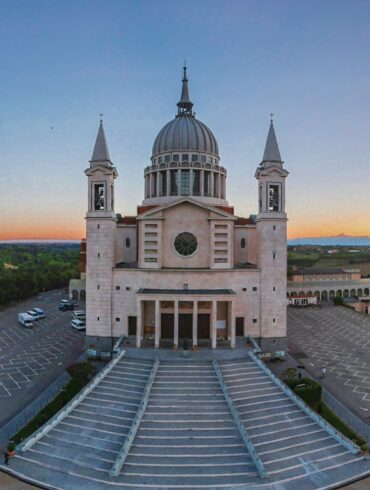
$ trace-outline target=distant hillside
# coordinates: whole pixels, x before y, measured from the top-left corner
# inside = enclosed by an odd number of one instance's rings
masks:
[[[349,236],[342,234],[341,235],[328,237],[307,237],[288,240],[288,245],[308,245],[331,246],[370,246],[370,236]]]

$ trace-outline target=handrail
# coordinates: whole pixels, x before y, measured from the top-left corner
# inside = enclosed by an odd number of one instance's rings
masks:
[[[98,373],[73,399],[40,428],[16,447],[16,451],[24,452],[35,444],[39,440],[43,437],[58,424],[78,405],[83,401],[86,397],[105,377],[116,365],[121,359],[125,355],[125,351],[123,350]]]
[[[254,347],[253,352],[255,353],[259,353],[261,352],[261,348],[258,344],[254,338],[249,335],[248,334],[247,339],[253,346]]]
[[[147,406],[152,386],[160,363],[158,359],[156,359],[152,368],[151,372],[148,377],[144,390],[142,399],[140,405],[124,442],[109,472],[110,476],[118,476],[123,465],[124,464],[135,437],[143,416]]]
[[[241,420],[237,409],[228,391],[228,389],[224,381],[222,373],[217,361],[218,360],[213,360],[213,364],[219,383],[224,395],[226,401],[228,405],[235,422],[238,428],[242,439],[248,452],[250,455],[256,467],[261,478],[266,478],[268,475],[268,473],[253,444],[242,421]]]
[[[255,353],[249,351],[248,354],[251,359],[260,367],[265,374],[267,374],[274,384],[278,386],[289,398],[323,429],[336,439],[339,443],[347,449],[352,454],[357,454],[362,450],[355,444],[338,431],[315,412],[299,397],[282,381],[275,375]]]
[[[118,354],[123,350],[120,346],[124,338],[124,335],[121,335],[117,340],[113,347],[112,351],[114,356]]]

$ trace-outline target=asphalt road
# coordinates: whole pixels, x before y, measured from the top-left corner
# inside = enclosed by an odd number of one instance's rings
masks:
[[[62,312],[58,309],[60,299],[67,297],[61,289],[40,294],[36,297],[28,300],[0,312],[0,426],[18,413],[34,399],[71,364],[78,358],[83,351],[85,333],[77,331],[70,326],[72,311]],[[34,329],[26,329],[19,324],[17,318],[19,312],[25,312],[34,307],[41,307],[44,311],[47,318],[34,322]],[[80,307],[84,308],[84,305],[80,303]]]

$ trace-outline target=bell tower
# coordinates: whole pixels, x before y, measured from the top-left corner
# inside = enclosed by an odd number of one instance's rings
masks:
[[[287,345],[286,338],[287,320],[286,316],[287,300],[287,218],[285,210],[285,182],[288,172],[284,169],[275,133],[273,122],[271,117],[270,125],[262,161],[256,171],[255,176],[258,181],[258,204],[257,227],[258,251],[258,266],[261,270],[260,289],[261,304],[260,317],[260,342],[262,350],[273,354],[277,351],[285,351]]]
[[[101,351],[111,352],[112,348],[112,269],[115,264],[115,251],[116,217],[114,210],[114,181],[118,174],[110,159],[102,121],[101,119],[89,168],[84,171],[88,179],[88,210],[86,216],[86,248],[86,347],[97,351],[98,356]]]

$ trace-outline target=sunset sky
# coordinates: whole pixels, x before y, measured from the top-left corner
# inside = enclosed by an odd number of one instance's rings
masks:
[[[287,180],[287,208],[289,219],[289,237],[347,234],[370,235],[370,4],[367,0],[288,1],[280,0],[85,0],[44,1],[40,0],[1,0],[0,7],[1,78],[0,135],[0,239],[35,238],[84,238],[87,185],[84,171],[91,156],[98,127],[100,111],[104,113],[104,125],[111,157],[119,173],[116,183],[116,212],[132,216],[143,198],[143,170],[148,164],[155,136],[166,122],[173,118],[181,87],[180,83],[183,60],[187,60],[191,99],[198,118],[210,127],[218,140],[222,164],[228,169],[227,198],[239,216],[255,215],[257,208],[257,184],[253,173],[261,160],[267,135],[270,111],[275,113],[275,128],[282,157],[290,174]]]

